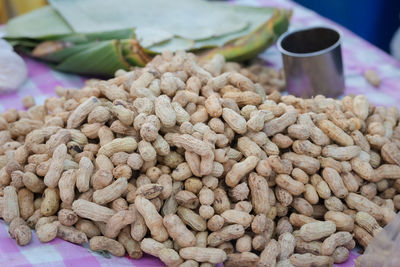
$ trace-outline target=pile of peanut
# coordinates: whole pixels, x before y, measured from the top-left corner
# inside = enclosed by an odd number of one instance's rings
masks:
[[[116,256],[128,255],[136,259],[141,258],[143,252],[156,256],[168,266],[213,266],[222,262],[227,266],[329,266],[346,261],[356,242],[364,248],[400,210],[400,138],[399,113],[396,107],[373,107],[363,95],[344,97],[341,101],[318,96],[312,99],[301,99],[290,95],[282,96],[277,89],[284,88],[282,73],[256,65],[246,69],[235,63],[226,63],[221,55],[202,63],[192,54],[166,52],[157,56],[144,68],[116,72],[116,77],[107,81],[91,80],[82,90],[57,88],[58,98],[48,98],[43,105],[35,105],[31,98],[24,99],[25,111],[8,110],[0,116],[0,216],[9,225],[9,234],[20,245],[27,245],[32,237],[30,228],[34,228],[40,242],[48,242],[57,237],[79,244],[89,241],[91,250],[108,252]]]

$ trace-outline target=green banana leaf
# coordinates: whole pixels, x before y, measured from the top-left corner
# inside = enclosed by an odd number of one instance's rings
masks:
[[[200,0],[177,0],[173,2],[161,0],[117,0],[111,1],[89,0],[49,0],[50,5],[10,20],[6,28],[6,37],[12,44],[25,53],[50,63],[56,69],[73,73],[112,76],[117,69],[121,68],[127,70],[133,66],[143,66],[156,54],[168,49],[172,51],[183,50],[195,52],[207,59],[217,53],[221,53],[229,60],[239,61],[254,57],[275,41],[288,27],[291,11],[264,7],[237,6],[225,3],[217,3]]]

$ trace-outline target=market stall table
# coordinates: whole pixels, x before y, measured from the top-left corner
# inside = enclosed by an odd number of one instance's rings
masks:
[[[299,5],[289,1],[277,0],[249,0],[245,1],[232,1],[237,4],[256,5],[267,5],[285,8],[294,9],[290,29],[311,26],[323,25],[335,27],[342,33],[343,41],[342,50],[344,63],[346,84],[345,94],[364,94],[374,104],[387,106],[396,105],[400,108],[400,90],[396,90],[400,81],[400,63],[382,51],[340,26]],[[34,234],[31,242],[28,246],[20,247],[9,237],[5,223],[0,219],[0,266],[74,266],[124,266],[128,265],[139,266],[165,266],[160,260],[148,255],[139,260],[134,260],[127,257],[123,258],[118,258],[111,256],[111,260],[100,254],[90,251],[87,245],[83,247],[58,239],[46,244],[40,243]],[[55,95],[54,87],[59,86],[70,88],[79,88],[84,85],[85,77],[57,72],[52,70],[46,65],[29,58],[25,58],[29,72],[29,79],[19,91],[0,96],[0,113],[10,108],[22,109],[21,99],[26,95],[32,95],[38,104],[43,104],[44,99]],[[265,61],[268,66],[281,68],[281,57],[276,47],[272,47],[260,55]],[[366,69],[374,69],[381,78],[382,82],[379,88],[375,88],[366,81],[363,74]],[[354,260],[358,254],[354,249],[346,262],[336,266],[354,266]]]

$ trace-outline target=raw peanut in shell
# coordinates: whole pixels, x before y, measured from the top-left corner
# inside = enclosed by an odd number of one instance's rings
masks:
[[[43,181],[44,180],[39,179],[34,173],[30,172],[25,172],[23,176],[23,182],[26,188],[27,188],[34,193],[42,193],[46,187],[46,186]]]
[[[96,190],[93,194],[93,201],[98,204],[102,205],[110,202],[120,197],[127,189],[127,178],[123,177],[118,179],[108,186],[102,189],[98,190]]]
[[[294,266],[303,267],[309,267],[313,266],[315,267],[332,266],[333,264],[333,258],[332,258],[328,256],[317,256],[313,254],[309,253],[304,253],[306,254],[294,254],[290,257],[290,261]]]
[[[31,234],[31,229],[26,225],[20,225],[19,227],[15,229],[15,239],[18,245],[23,246],[29,244],[31,240],[32,232]]]
[[[58,225],[57,237],[75,244],[82,244],[88,242],[88,240],[85,234],[85,233],[82,232],[78,230],[71,226]]]
[[[278,185],[292,194],[292,195],[297,196],[301,194],[305,191],[305,187],[304,184],[293,179],[288,175],[284,174],[280,174],[276,177],[276,181],[277,185]]]
[[[49,168],[44,178],[44,182],[47,187],[52,188],[58,187],[57,186],[63,170],[64,164],[64,160],[66,159],[67,153],[67,148],[65,144],[61,144],[54,150],[53,154]]]
[[[120,232],[124,227],[133,223],[136,219],[136,215],[134,211],[130,210],[121,210],[116,213],[110,218],[106,224],[104,234],[106,237],[113,238],[117,237]]]
[[[14,239],[15,237],[15,231],[19,226],[23,225],[27,225],[27,224],[22,218],[18,217],[15,217],[11,222],[9,226],[8,232],[9,232],[10,237]]]
[[[20,212],[20,215],[22,219],[27,220],[34,212],[34,195],[32,192],[25,188],[21,188],[18,192],[18,204]]]
[[[348,243],[354,237],[348,232],[338,232],[333,234],[324,240],[322,244],[322,255],[332,255],[337,247],[342,246]]]
[[[134,259],[140,259],[143,255],[142,251],[140,247],[140,243],[132,239],[130,235],[130,231],[129,227],[127,227],[122,230],[118,236],[118,242],[123,245],[125,249],[129,256],[130,257]]]
[[[78,127],[86,118],[92,110],[101,104],[100,100],[95,97],[91,97],[77,107],[71,114],[68,119],[67,124],[67,128],[73,129],[74,128]]]
[[[36,229],[36,234],[40,242],[46,243],[51,241],[55,239],[57,237],[58,227],[59,222],[56,221],[56,222],[49,223],[42,225]]]
[[[138,195],[135,200],[135,206],[137,210],[143,217],[146,223],[146,224],[150,231],[153,238],[158,241],[162,242],[168,239],[168,234],[163,224],[163,219],[157,211],[154,205],[148,200],[142,196]]]
[[[123,245],[117,241],[103,236],[95,236],[90,239],[90,249],[94,251],[104,251],[104,250],[109,252],[113,255],[118,257],[122,257],[125,253],[125,249]]]
[[[187,247],[179,250],[179,255],[184,259],[190,260],[194,260],[198,262],[208,262],[214,264],[220,263],[226,261],[227,257],[226,253],[221,249],[213,248],[188,247]]]
[[[71,226],[75,224],[78,220],[78,216],[71,210],[66,209],[62,209],[58,211],[58,221],[63,225],[67,226]]]
[[[196,239],[192,232],[188,230],[182,221],[178,216],[173,214],[170,214],[163,217],[163,223],[168,232],[168,233],[177,244],[181,247],[190,247],[195,246],[196,242]]]
[[[247,129],[246,121],[241,115],[237,113],[233,110],[229,108],[223,108],[222,116],[225,121],[230,127],[234,131],[239,134],[243,134],[246,133]]]
[[[256,167],[260,159],[254,156],[249,156],[243,161],[235,164],[230,171],[226,174],[225,181],[228,186],[233,187],[237,185],[242,178]]]
[[[276,265],[276,259],[280,253],[280,246],[278,242],[274,239],[271,239],[265,248],[260,255],[259,262],[258,260],[257,266],[270,267],[272,267]]]
[[[79,216],[83,218],[89,219],[93,221],[108,222],[108,221],[115,213],[115,211],[106,207],[97,204],[83,199],[78,199],[73,202],[72,207],[73,211]]]
[[[159,251],[158,256],[162,262],[166,264],[166,266],[179,266],[183,261],[181,257],[179,256],[178,252],[173,249],[165,248],[164,248]]]
[[[369,200],[365,197],[354,193],[349,193],[345,200],[347,205],[349,206],[349,208],[355,209],[358,211],[364,211],[368,213],[378,220],[383,218],[383,214],[381,208],[373,202]]]
[[[89,189],[91,176],[92,176],[94,166],[92,162],[89,158],[83,156],[79,162],[79,169],[77,170],[76,177],[76,187],[78,188],[79,192],[85,192]]]
[[[268,185],[265,179],[261,176],[260,176],[255,173],[251,173],[249,176],[248,181],[251,193],[253,209],[256,214],[265,214],[269,211],[270,207],[269,198],[269,194]]]
[[[135,139],[131,137],[125,137],[123,138],[117,138],[106,144],[105,144],[99,149],[98,154],[102,154],[108,157],[110,157],[115,153],[119,152],[123,152],[132,153],[137,147],[137,143]]]
[[[245,212],[231,209],[232,210],[227,210],[222,213],[221,215],[225,220],[225,222],[233,224],[240,224],[245,227],[248,227],[251,223],[253,219],[253,217],[249,214]]]
[[[224,242],[236,239],[244,235],[244,228],[242,225],[238,224],[232,224],[234,225],[229,225],[224,227],[216,232],[212,232],[208,237],[208,245],[215,247],[223,243]]]
[[[302,239],[307,242],[316,240],[329,236],[336,231],[336,226],[334,222],[330,221],[324,221],[322,222],[313,222],[305,224],[301,226],[299,234]]]
[[[60,198],[58,189],[51,188],[47,188],[44,192],[44,195],[43,200],[41,204],[41,213],[45,216],[50,216],[56,214],[59,208],[59,202]]]
[[[330,188],[335,195],[335,196],[339,198],[343,198],[348,194],[348,190],[345,186],[341,177],[337,171],[331,168],[327,167],[322,171],[322,175],[324,179],[328,184]]]
[[[354,227],[354,220],[351,216],[346,214],[342,212],[336,211],[329,211],[325,213],[324,218],[326,220],[333,221],[336,225],[337,230],[344,231],[352,231]]]

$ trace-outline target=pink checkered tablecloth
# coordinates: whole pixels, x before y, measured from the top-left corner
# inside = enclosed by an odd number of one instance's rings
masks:
[[[333,26],[339,29],[343,35],[343,43],[342,48],[344,63],[346,82],[345,94],[365,94],[373,104],[389,106],[394,105],[400,107],[400,63],[384,52],[358,37],[349,31],[309,10],[290,1],[280,0],[241,0],[232,2],[240,4],[274,6],[293,9],[293,16],[290,29],[308,26],[323,25]],[[113,257],[109,259],[90,251],[87,246],[78,246],[58,239],[46,244],[40,243],[34,234],[31,243],[24,247],[18,247],[13,239],[9,238],[6,224],[0,220],[0,267],[31,266],[47,266],[51,267],[66,266],[141,266],[165,266],[157,258],[146,256],[140,260],[134,260],[127,258],[119,258]],[[10,93],[0,96],[0,112],[13,108],[22,109],[21,98],[26,95],[33,95],[37,103],[42,104],[46,98],[55,95],[54,88],[58,85],[69,88],[80,88],[84,83],[84,78],[74,75],[53,71],[44,64],[25,57],[29,72],[29,79],[18,92]],[[277,68],[281,67],[281,57],[275,46],[265,51],[261,56],[268,64]],[[382,79],[382,84],[379,88],[375,88],[368,84],[362,74],[367,69],[374,69]],[[354,266],[354,260],[358,254],[353,250],[348,261],[337,266],[345,267]]]

